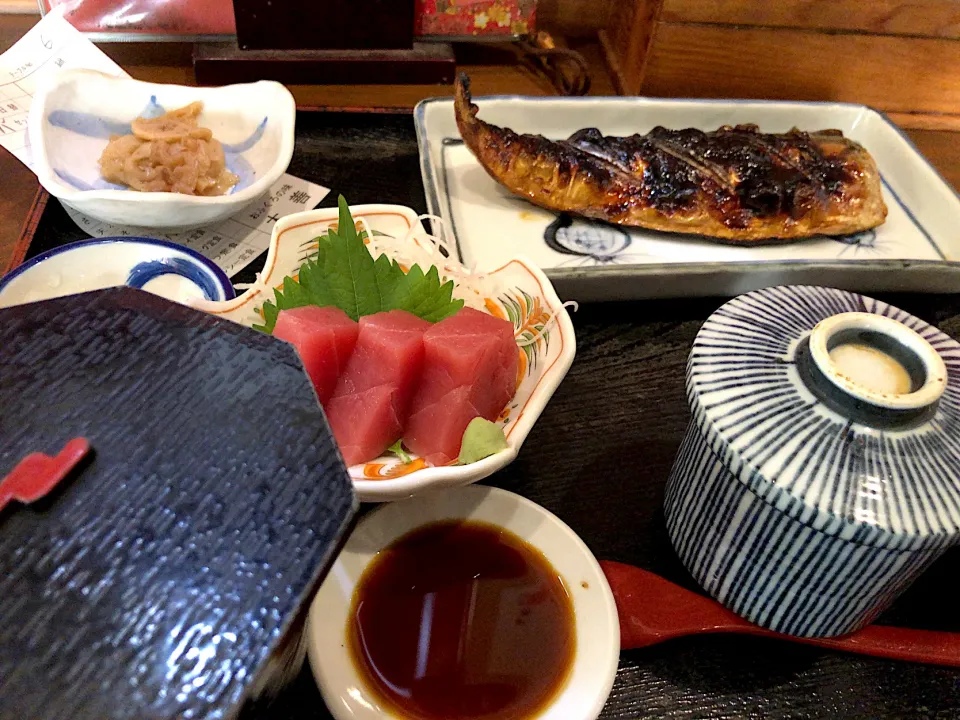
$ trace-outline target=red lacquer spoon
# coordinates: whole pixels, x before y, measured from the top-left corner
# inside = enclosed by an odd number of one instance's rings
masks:
[[[766,630],[741,618],[714,601],[680,587],[648,571],[616,562],[602,561],[601,565],[613,592],[619,615],[621,635],[621,649],[633,649],[645,647],[676,638],[695,634],[734,633],[776,638],[860,654],[921,663],[960,667],[960,633],[919,630],[873,625],[851,634],[836,638],[798,638]]]

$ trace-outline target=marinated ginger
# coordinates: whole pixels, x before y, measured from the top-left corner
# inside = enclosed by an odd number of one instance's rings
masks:
[[[236,175],[227,170],[223,148],[210,129],[199,127],[197,119],[203,107],[202,102],[195,102],[155,118],[138,118],[131,123],[132,134],[111,137],[100,158],[101,173],[107,181],[145,192],[173,192],[190,195],[214,196],[226,194],[240,180]]]

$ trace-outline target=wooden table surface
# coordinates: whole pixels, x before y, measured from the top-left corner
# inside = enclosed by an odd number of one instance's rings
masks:
[[[697,588],[672,551],[664,526],[662,510],[664,485],[689,417],[684,391],[684,366],[694,338],[703,320],[724,301],[723,297],[707,299],[585,304],[572,316],[577,333],[577,358],[513,463],[487,482],[520,493],[557,514],[579,534],[598,557],[642,566],[690,589]],[[790,643],[742,637],[703,636],[622,653],[617,680],[601,717],[607,720],[641,718],[704,719],[759,718],[960,719],[960,671],[845,655]],[[401,203],[426,211],[412,120],[408,115],[333,113],[306,113],[299,117],[292,173],[334,189],[321,205],[332,206],[340,192],[353,204],[373,202]],[[960,632],[956,595],[960,549],[946,554],[881,618],[882,622]],[[274,699],[246,707],[242,720],[332,720],[306,665],[295,681]],[[899,295],[883,297],[960,338],[960,296]],[[38,227],[31,254],[82,236],[58,203],[50,203]],[[236,279],[251,282],[256,262]]]

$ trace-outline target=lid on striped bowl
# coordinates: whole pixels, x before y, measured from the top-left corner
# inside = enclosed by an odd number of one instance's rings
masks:
[[[922,320],[882,302],[850,292],[814,286],[785,286],[764,289],[735,298],[716,311],[698,332],[688,363],[687,388],[694,419],[710,446],[736,478],[782,512],[824,532],[863,544],[904,549],[941,548],[960,541],[960,344]]]

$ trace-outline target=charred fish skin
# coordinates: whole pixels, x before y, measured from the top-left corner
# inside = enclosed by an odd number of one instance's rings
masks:
[[[870,153],[835,129],[808,133],[795,129],[783,134],[762,133],[756,125],[724,126],[710,133],[691,128],[678,130],[656,127],[647,134],[624,137],[605,136],[597,128],[584,128],[560,142],[499,127],[479,119],[470,95],[468,78],[462,72],[458,77],[455,98],[455,115],[462,139],[490,176],[514,193],[552,211],[566,212],[622,225],[679,233],[692,233],[733,242],[850,234],[876,227],[885,221],[887,209],[882,197],[880,174]]]

